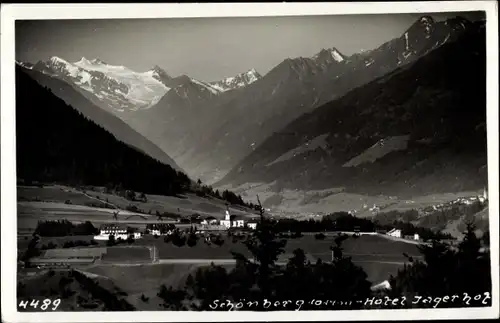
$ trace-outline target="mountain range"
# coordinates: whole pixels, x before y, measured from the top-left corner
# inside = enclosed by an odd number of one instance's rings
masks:
[[[487,183],[485,74],[486,68],[486,43],[484,22],[471,23],[454,41],[449,41],[426,55],[350,92],[341,98],[329,102],[298,118],[268,138],[232,170],[218,185],[228,184],[237,185],[249,182],[273,183],[278,187],[305,190],[319,190],[334,187],[342,187],[351,192],[370,195],[387,194],[400,196],[474,190],[483,186]]]
[[[167,72],[157,65],[145,72],[136,72],[124,66],[111,65],[97,58],[89,60],[83,57],[78,61],[71,63],[56,55],[45,61],[39,61],[35,64],[20,62],[21,66],[31,69],[59,78],[93,95],[100,100],[102,106],[114,111],[122,112],[129,111],[135,111],[152,107],[165,95],[170,92],[183,98],[193,98],[208,97],[245,86],[259,79],[261,75],[253,69],[247,72],[215,82],[205,82],[183,75],[176,77],[171,77]]]
[[[171,156],[191,174],[207,179],[214,179],[221,176],[234,167],[271,135],[305,113],[312,111],[323,104],[340,97],[352,90],[400,67],[413,62],[446,43],[455,41],[471,22],[458,18],[436,23],[431,17],[422,17],[399,37],[383,44],[376,49],[347,57],[334,48],[322,50],[316,55],[312,57],[287,58],[255,83],[210,101],[205,101],[194,107],[190,119],[195,121],[182,129],[179,136],[168,134],[176,138],[182,137],[181,150],[172,149]],[[159,144],[163,142],[167,145],[171,136],[157,137],[147,134],[146,136]],[[159,110],[167,113],[171,118],[173,114],[165,105],[158,104],[148,112]],[[145,115],[136,121],[153,119]],[[137,124],[135,129],[145,129],[141,124]]]
[[[472,22],[460,17],[436,22],[431,16],[423,16],[396,38],[388,41],[374,49],[347,56],[334,47],[322,49],[312,57],[286,58],[262,77],[255,69],[218,81],[200,81],[186,75],[173,77],[157,65],[145,73],[135,72],[123,66],[110,65],[98,59],[85,59],[72,63],[56,57],[33,64],[19,62],[23,67],[63,80],[94,104],[118,117],[173,159],[193,178],[222,185],[252,181],[277,182],[281,185],[302,189],[330,186],[349,186],[352,190],[376,192],[380,184],[398,182],[408,190],[416,183],[408,184],[410,179],[435,166],[444,172],[435,175],[454,177],[458,173],[483,166],[483,132],[470,129],[484,129],[484,110],[469,113],[464,104],[485,106],[480,96],[484,67],[477,52],[484,53],[484,21]],[[484,177],[464,181],[463,186],[478,186]],[[467,116],[468,122],[458,122],[453,111],[454,106],[458,106],[456,115]],[[418,171],[405,168],[414,163],[421,166]],[[452,168],[448,160],[452,155],[457,161]],[[461,136],[455,127],[460,127],[469,137]],[[475,42],[471,40],[471,34],[479,37]],[[386,179],[387,171],[393,173]],[[465,71],[473,76],[464,76]]]

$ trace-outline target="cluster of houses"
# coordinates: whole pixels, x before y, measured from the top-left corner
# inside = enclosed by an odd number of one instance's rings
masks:
[[[431,211],[435,211],[441,209],[455,205],[471,205],[471,204],[479,202],[479,203],[484,204],[488,201],[488,193],[485,187],[482,194],[477,196],[466,197],[462,197],[447,203],[445,203],[434,205],[430,208],[426,210],[427,212]]]
[[[193,226],[197,231],[220,231],[227,230],[231,228],[247,228],[255,230],[258,222],[254,220],[247,221],[243,218],[239,218],[231,214],[227,208],[224,219],[219,220],[214,217],[208,217]],[[100,227],[100,231],[98,235],[94,236],[94,240],[108,240],[112,234],[116,240],[117,239],[127,240],[131,234],[134,239],[139,239],[142,237],[142,233],[138,229],[129,227],[125,224],[117,223],[105,224]],[[144,234],[157,235],[170,235],[176,230],[176,226],[174,224],[162,223],[154,223],[150,224],[147,224],[145,229]]]
[[[223,220],[218,220],[213,217],[206,218],[200,222],[201,228],[206,229],[213,228],[218,226],[223,229],[238,228],[245,228],[256,229],[258,221],[253,220],[247,221],[234,215],[231,215],[228,209],[225,212],[225,216]]]

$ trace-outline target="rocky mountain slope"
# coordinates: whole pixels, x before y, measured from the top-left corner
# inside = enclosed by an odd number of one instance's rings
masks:
[[[209,180],[225,173],[255,149],[268,137],[301,115],[312,111],[319,106],[343,95],[349,91],[387,73],[414,61],[446,43],[455,41],[460,34],[470,26],[471,22],[461,18],[438,22],[426,16],[417,21],[398,38],[388,41],[376,49],[347,57],[334,48],[321,50],[317,55],[307,58],[286,59],[257,81],[245,87],[220,96],[215,100],[193,106],[185,119],[192,120],[182,125],[181,149],[173,148],[179,138],[178,133],[160,134],[151,129],[147,136],[167,150],[172,149],[171,155],[191,174]],[[175,114],[163,105],[159,104],[149,111],[159,123],[161,119],[153,110],[158,109],[175,120]],[[147,128],[151,126],[153,117],[146,116],[140,119],[149,121]],[[146,126],[137,124],[135,129],[147,131]],[[172,124],[163,124],[166,128]]]
[[[347,191],[368,194],[390,194],[398,196],[474,190],[484,187],[486,180],[486,102],[485,83],[486,63],[484,22],[466,22],[462,19],[455,19],[430,28],[425,17],[404,34],[402,38],[383,45],[400,44],[402,58],[406,48],[406,34],[410,40],[414,30],[437,30],[443,38],[443,26],[462,30],[462,24],[467,26],[452,42],[452,37],[445,36],[446,42],[423,57],[350,92],[341,98],[330,102],[296,119],[280,131],[275,133],[241,162],[217,185],[256,182],[274,183],[278,186],[294,189],[320,189],[343,186]],[[421,44],[428,36],[422,36],[418,42],[419,50],[427,51],[432,49]],[[391,56],[394,60],[399,56],[386,54],[386,63]],[[371,57],[378,56],[372,52]]]

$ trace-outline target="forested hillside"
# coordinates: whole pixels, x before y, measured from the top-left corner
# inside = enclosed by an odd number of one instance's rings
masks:
[[[61,182],[78,185],[114,185],[143,192],[169,195],[181,193],[189,188],[191,182],[188,176],[119,141],[111,134],[69,106],[61,99],[52,94],[50,90],[41,86],[22,71],[20,67],[16,67],[16,109],[17,177],[28,181],[33,180],[48,182]]]

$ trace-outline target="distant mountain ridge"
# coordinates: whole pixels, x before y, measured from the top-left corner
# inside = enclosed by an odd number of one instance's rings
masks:
[[[57,77],[90,93],[97,98],[100,106],[115,112],[126,112],[147,109],[158,103],[161,98],[171,90],[183,92],[179,87],[190,86],[195,93],[190,94],[196,97],[208,97],[245,86],[254,82],[261,76],[253,69],[245,73],[219,81],[207,83],[184,75],[177,77],[172,77],[163,69],[156,65],[146,72],[138,73],[124,66],[111,65],[97,58],[89,60],[83,56],[78,62],[71,63],[57,56],[53,56],[48,61],[40,61],[35,64],[20,62],[18,63],[49,75]],[[187,101],[192,98],[186,96]]]
[[[209,84],[220,92],[224,92],[244,87],[256,81],[262,77],[254,68],[244,73],[241,73],[233,77],[229,77],[219,81],[211,82]]]

